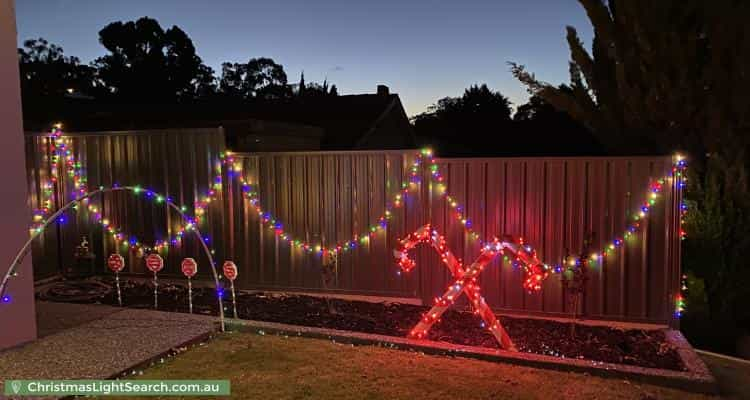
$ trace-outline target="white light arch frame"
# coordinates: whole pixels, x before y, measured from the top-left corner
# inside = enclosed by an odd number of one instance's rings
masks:
[[[71,201],[62,207],[53,214],[37,229],[33,233],[16,255],[5,275],[0,283],[0,298],[4,298],[7,290],[8,283],[15,274],[15,270],[28,253],[31,245],[35,239],[41,235],[45,231],[48,226],[57,221],[59,217],[74,206],[80,203],[84,200],[101,194],[119,192],[130,192],[137,194],[143,191],[142,188],[134,186],[119,186],[110,188],[101,188],[87,193]],[[192,219],[183,212],[181,207],[174,203],[167,197],[154,192],[150,192],[155,196],[161,196],[168,207],[176,211],[185,222],[192,225],[190,230],[194,232],[200,242],[203,249],[209,261],[215,284],[219,308],[220,328],[223,333],[225,331],[224,310],[220,284],[215,262],[210,250],[207,246],[202,234]]]

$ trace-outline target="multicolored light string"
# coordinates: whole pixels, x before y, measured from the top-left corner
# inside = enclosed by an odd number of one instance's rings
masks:
[[[48,214],[52,211],[52,203],[55,185],[65,184],[63,177],[67,177],[72,181],[73,189],[71,195],[74,200],[86,194],[88,190],[86,177],[81,162],[76,159],[72,146],[72,140],[63,136],[60,126],[56,126],[47,137],[50,143],[49,149],[50,177],[40,184],[42,189],[41,208],[35,210],[33,216],[33,224],[29,231],[32,235],[39,232],[40,227],[46,223]],[[177,229],[177,233],[167,240],[156,240],[153,245],[147,245],[133,235],[127,235],[103,216],[98,207],[84,199],[82,202],[93,219],[95,223],[100,224],[115,242],[115,247],[119,252],[120,248],[143,252],[160,252],[168,250],[170,245],[179,245],[186,232],[190,231],[195,222],[182,225]],[[145,193],[147,198],[152,198],[158,204],[172,199],[148,189],[141,189],[137,185],[134,194]],[[186,212],[188,208],[181,206],[181,212]],[[214,196],[213,188],[208,192]],[[64,217],[60,216],[60,222],[64,221]],[[78,210],[78,204],[73,209]],[[62,168],[63,175],[59,174]]]
[[[87,180],[81,162],[77,160],[72,149],[72,140],[68,138],[63,138],[59,124],[50,133],[46,138],[49,142],[49,160],[50,170],[49,177],[43,180],[40,184],[41,189],[40,208],[35,209],[33,213],[33,223],[30,229],[32,233],[45,223],[48,216],[53,210],[53,201],[55,194],[55,189],[56,185],[64,184],[64,180],[61,178],[60,169],[62,169],[63,175],[71,179],[73,186],[72,197],[74,199],[87,193]]]
[[[99,208],[92,204],[88,204],[89,215],[93,217],[94,222],[102,226],[105,231],[115,241],[115,250],[119,252],[121,248],[133,252],[138,252],[143,253],[168,251],[170,244],[177,245],[181,243],[185,233],[191,231],[195,225],[195,220],[191,219],[186,223],[181,225],[177,233],[167,240],[156,240],[153,245],[147,245],[140,241],[136,236],[125,234],[122,229],[113,224],[111,221],[103,216]],[[132,192],[136,195],[143,194],[145,198],[152,200],[155,204],[160,205],[173,201],[172,197],[165,196],[148,189],[143,189],[139,186],[135,186]],[[180,206],[180,210],[183,214],[188,210],[185,206]],[[120,186],[114,185],[115,188]]]
[[[283,223],[269,212],[262,209],[258,193],[251,184],[242,177],[242,164],[235,159],[231,152],[222,153],[216,165],[217,174],[205,196],[195,203],[195,222],[200,223],[210,203],[217,199],[223,185],[223,166],[228,166],[228,174],[238,177],[244,194],[254,208],[264,224],[289,245],[311,254],[324,255],[328,253],[337,254],[354,248],[359,244],[366,244],[377,232],[385,229],[394,209],[400,206],[405,195],[420,182],[420,167],[428,164],[431,177],[436,185],[438,191],[453,210],[454,217],[471,237],[481,241],[480,234],[473,230],[472,221],[466,217],[464,207],[458,203],[456,199],[449,195],[441,173],[431,150],[423,149],[418,153],[409,171],[408,183],[404,182],[401,191],[395,194],[392,202],[386,204],[385,211],[375,224],[369,226],[368,230],[348,240],[326,248],[322,243],[313,243],[293,237],[285,231]],[[665,180],[664,178],[651,184],[649,198],[634,215],[634,221],[630,223],[622,236],[615,237],[600,251],[590,254],[591,260],[596,261],[614,251],[624,243],[623,236],[625,240],[635,233],[660,194]],[[684,187],[686,163],[684,159],[678,156],[671,175],[679,179],[679,187]],[[152,247],[144,246],[148,250],[163,250],[171,244],[178,244],[185,231],[184,225],[178,231],[177,235],[170,240],[158,241]],[[106,220],[99,215],[98,219],[116,239],[121,239],[123,234],[117,229],[106,224]],[[563,270],[559,264],[553,265],[544,263],[542,268],[559,274]],[[138,248],[142,246],[139,240],[131,238],[122,242],[127,246]],[[687,209],[683,202],[681,209],[683,216]],[[56,136],[60,141],[60,131],[56,130]],[[684,238],[684,230],[680,229],[680,235]],[[70,156],[70,149],[65,149],[66,153]],[[74,163],[74,158],[68,160]]]
[[[216,164],[216,174],[209,189],[195,204],[195,224],[201,223],[207,213],[209,205],[217,200],[223,186],[224,167],[228,167],[226,173],[239,179],[244,195],[254,207],[262,222],[290,245],[311,254],[322,256],[328,253],[337,254],[366,244],[380,231],[384,230],[392,216],[394,208],[400,207],[408,194],[419,182],[419,175],[422,158],[416,157],[409,170],[408,183],[402,183],[402,189],[394,195],[392,202],[386,204],[384,214],[364,232],[354,235],[351,239],[326,247],[321,243],[315,243],[293,238],[284,231],[282,222],[261,207],[258,193],[251,184],[242,177],[242,166],[234,157],[230,151],[220,153],[220,159]],[[96,223],[101,225],[117,244],[116,248],[128,248],[132,251],[166,251],[170,245],[179,245],[185,232],[189,230],[190,226],[180,226],[176,235],[166,240],[158,240],[152,245],[146,245],[134,235],[128,235],[109,221],[95,205],[89,204],[87,208]],[[86,181],[81,172],[80,166],[76,164],[71,147],[65,146],[66,140],[57,128],[49,138],[55,145],[51,148],[55,154],[66,159],[66,171],[75,171],[69,175],[74,178],[75,193],[85,190],[85,186],[77,183]],[[35,218],[39,221],[32,229],[32,233],[46,221],[42,218]],[[54,166],[52,175],[57,182],[58,169]],[[164,196],[153,195],[157,202]],[[58,158],[52,158],[52,164],[56,165]],[[143,190],[149,197],[153,191]],[[54,187],[50,182],[49,187]]]
[[[244,196],[254,208],[261,221],[268,229],[272,230],[278,238],[284,241],[290,246],[311,254],[322,256],[329,254],[337,255],[354,249],[359,245],[367,245],[377,233],[386,230],[388,222],[392,217],[395,209],[401,206],[411,191],[416,189],[420,181],[420,168],[422,164],[422,157],[418,155],[408,170],[408,176],[401,186],[401,190],[394,194],[391,201],[386,203],[384,213],[378,218],[376,223],[371,225],[364,231],[345,241],[337,241],[336,244],[327,246],[323,243],[315,243],[293,237],[284,228],[284,224],[261,206],[259,193],[251,183],[241,176],[242,169],[241,164],[237,163],[231,153],[227,152],[222,158],[224,165],[229,165],[232,172],[238,176]],[[203,203],[207,205],[211,201],[207,197]],[[200,215],[205,211],[197,212],[196,215]]]
[[[687,163],[684,157],[676,154],[673,158],[673,164],[670,174],[651,183],[647,192],[646,198],[633,215],[632,220],[627,226],[623,234],[616,236],[605,244],[600,250],[591,252],[589,256],[588,265],[592,265],[601,260],[613,255],[621,247],[641,228],[643,222],[648,216],[663,190],[663,185],[674,180],[675,186],[679,191],[686,187],[686,173]],[[465,214],[465,208],[454,198],[448,192],[442,175],[431,151],[423,151],[422,154],[427,158],[431,177],[439,193],[453,210],[453,216],[464,228],[466,233],[472,238],[481,241],[481,235],[472,229],[472,222]],[[541,268],[545,271],[558,274],[565,271],[560,264],[542,263]],[[679,234],[681,239],[685,238],[685,232],[682,226],[688,207],[683,201],[680,206],[680,221]],[[678,294],[675,301],[676,305],[675,315],[679,318],[684,310],[683,294]],[[581,260],[573,259],[569,261],[578,264]],[[520,265],[515,261],[513,265]],[[529,245],[529,250],[534,251]]]
[[[688,290],[687,283],[688,276],[684,273],[681,277],[680,288],[680,292],[676,295],[675,302],[675,317],[680,318],[685,310],[686,304],[685,296],[685,292]]]
[[[33,231],[32,235],[26,242],[16,255],[8,270],[0,283],[0,298],[3,304],[11,302],[11,297],[6,294],[9,280],[14,277],[18,276],[17,268],[30,249],[31,244],[44,230],[48,226],[69,210],[92,197],[111,192],[124,191],[129,191],[136,194],[145,193],[146,197],[157,203],[162,203],[167,207],[176,211],[182,219],[186,221],[186,226],[198,237],[204,251],[209,261],[216,285],[217,297],[219,304],[219,312],[221,331],[224,331],[224,309],[222,303],[222,297],[223,290],[220,285],[215,263],[213,257],[214,252],[207,247],[203,236],[195,225],[195,221],[184,212],[185,208],[174,203],[170,198],[149,190],[144,192],[139,186],[115,186],[111,188],[98,187],[99,189],[86,193],[67,203],[53,214],[49,218],[43,225]]]
[[[223,186],[223,167],[228,166],[227,175],[237,177],[242,185],[243,193],[255,208],[261,220],[281,238],[293,246],[311,254],[322,255],[329,253],[336,254],[356,248],[358,244],[366,245],[376,233],[385,229],[394,209],[400,207],[411,189],[417,188],[422,158],[418,156],[410,167],[408,183],[403,183],[400,191],[395,194],[391,203],[386,204],[385,211],[376,224],[370,226],[368,230],[342,243],[329,247],[292,238],[283,231],[283,225],[268,212],[262,210],[258,194],[242,176],[242,164],[237,162],[231,152],[220,153],[220,161],[216,163],[216,173],[211,186],[204,195],[195,204],[195,218],[188,223],[180,226],[176,234],[167,240],[158,240],[151,246],[145,244],[135,236],[125,234],[122,229],[110,222],[96,205],[86,203],[86,209],[96,224],[100,224],[115,242],[118,253],[120,248],[146,252],[160,252],[168,249],[170,245],[180,245],[183,235],[203,221],[209,205],[217,200]],[[74,198],[86,188],[85,184],[86,180],[79,163],[76,162],[71,146],[65,146],[71,141],[62,137],[62,133],[58,127],[49,137],[53,144],[52,151],[56,156],[50,159],[55,166],[62,156],[66,159],[65,167],[66,175],[73,178],[75,190],[73,194]],[[150,190],[135,186],[133,192],[137,195],[143,193],[158,204],[171,199]],[[40,222],[31,229],[32,235],[38,234],[46,219],[35,218],[35,222]],[[59,170],[56,166],[52,169],[53,182],[58,182]],[[55,186],[51,182],[48,186],[51,190]],[[51,200],[46,212],[51,211]],[[186,212],[186,208],[182,206],[179,210]],[[50,190],[50,196],[54,192]],[[211,255],[215,250],[211,249]]]
[[[449,195],[441,173],[431,150],[425,149],[418,153],[408,172],[408,182],[403,182],[401,190],[395,194],[392,201],[386,204],[384,214],[364,232],[354,235],[351,239],[327,246],[323,243],[315,243],[295,238],[285,231],[283,223],[261,207],[258,190],[242,177],[242,164],[235,159],[231,152],[222,153],[216,165],[217,174],[206,194],[195,203],[195,218],[193,224],[201,224],[210,204],[217,200],[223,186],[223,167],[228,165],[227,174],[238,178],[245,198],[249,200],[263,223],[279,237],[290,245],[311,254],[324,255],[328,253],[336,254],[347,251],[368,243],[376,233],[385,229],[392,216],[394,208],[398,208],[407,194],[420,183],[420,167],[428,166],[431,177],[439,193],[451,208],[454,218],[462,225],[469,236],[482,244],[480,234],[473,230],[472,221],[465,215],[465,209],[456,199]],[[51,144],[51,179],[41,185],[43,189],[42,208],[35,210],[32,231],[45,222],[45,218],[51,209],[55,183],[57,183],[60,165],[64,169],[65,175],[73,179],[73,197],[86,192],[86,179],[80,162],[76,160],[68,140],[63,137],[60,129],[56,128],[49,137]],[[681,157],[677,157],[671,175],[652,183],[649,188],[649,196],[636,213],[623,234],[614,238],[600,250],[590,254],[591,261],[597,261],[606,257],[624,244],[639,228],[658,198],[666,179],[675,178],[679,188],[684,187],[686,162]],[[121,230],[110,223],[95,206],[88,205],[88,209],[97,223],[101,224],[114,239],[124,247],[133,250],[156,251],[166,250],[171,245],[179,245],[184,233],[190,230],[191,224],[181,226],[175,235],[167,240],[157,240],[153,246],[146,246],[134,236],[126,236]],[[546,264],[541,264],[542,273],[561,273],[563,268],[558,264]],[[682,203],[681,212],[683,217],[688,208]],[[684,230],[680,229],[680,236],[684,238]],[[513,265],[521,265],[518,260],[514,260]],[[530,246],[524,245],[530,251],[534,251]],[[522,243],[522,237],[516,240]],[[152,191],[146,190],[147,196]],[[158,203],[159,196],[155,197]]]

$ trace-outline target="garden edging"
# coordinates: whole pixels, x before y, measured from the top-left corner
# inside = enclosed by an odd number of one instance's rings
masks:
[[[272,333],[330,340],[357,345],[377,345],[396,349],[418,351],[426,354],[458,356],[494,362],[505,362],[525,366],[583,373],[609,378],[631,379],[653,384],[695,392],[713,394],[718,392],[718,384],[705,364],[699,357],[679,331],[671,330],[666,332],[667,339],[678,351],[687,371],[677,371],[568,358],[562,358],[531,353],[517,352],[473,346],[458,345],[442,342],[412,339],[399,337],[339,330],[250,320],[226,319],[227,329],[261,334]]]

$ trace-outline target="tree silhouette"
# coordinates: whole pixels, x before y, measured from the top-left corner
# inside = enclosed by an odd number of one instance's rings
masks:
[[[78,58],[65,56],[62,48],[54,44],[50,44],[47,40],[40,38],[25,41],[23,48],[18,49],[21,84],[24,98],[54,96],[61,96],[67,93],[83,93],[91,95],[94,90],[94,79],[95,71],[91,68],[81,64]]]
[[[509,126],[511,119],[511,103],[505,96],[488,88],[486,84],[472,86],[466,89],[461,97],[450,97],[442,98],[428,108],[427,112],[415,116],[412,121],[421,142],[438,147],[442,154],[464,155],[469,154],[480,154],[485,150],[479,139],[492,135],[500,134],[503,129]]]
[[[301,97],[304,97],[306,89],[306,87],[304,75],[304,70],[301,74],[300,80],[298,86],[297,95]]]
[[[204,90],[209,80],[206,75],[207,67],[203,66],[188,35],[177,26],[173,26],[165,31],[156,20],[144,16],[136,21],[110,23],[99,32],[100,43],[108,50],[108,54],[97,59],[94,64],[98,71],[98,76],[110,93],[124,101],[134,101],[146,99],[156,101],[173,101],[188,98],[199,91],[197,87],[203,85]]]
[[[108,52],[88,65],[81,65],[77,57],[65,57],[62,48],[43,39],[28,40],[18,51],[25,119],[30,129],[46,128],[50,121],[65,121],[69,127],[88,129],[97,124],[116,130],[120,126],[149,128],[155,119],[153,108],[148,104],[179,105],[195,101],[201,104],[200,112],[192,112],[180,119],[184,122],[220,118],[228,113],[234,102],[240,110],[249,99],[256,103],[291,98],[293,93],[283,66],[268,58],[251,58],[245,63],[226,62],[222,66],[221,79],[216,78],[214,70],[202,62],[187,34],[175,26],[165,30],[155,19],[144,17],[134,21],[108,23],[99,33],[99,41]],[[339,95],[336,87],[324,82],[323,86],[313,83],[309,96],[315,97],[320,94]],[[116,113],[125,104],[129,105],[127,113]],[[305,93],[304,76],[299,92]],[[111,117],[90,117],[93,115],[110,115]],[[179,109],[172,107],[174,113]]]
[[[269,58],[254,58],[245,63],[233,63],[227,62],[222,64],[222,76],[220,82],[220,90],[224,95],[234,98],[247,100],[252,99],[277,99],[288,98],[291,94],[291,90],[287,83],[287,76],[283,67]]]
[[[511,71],[531,92],[592,129],[612,153],[668,152],[680,147],[689,151],[691,163],[688,197],[690,208],[687,220],[688,237],[685,248],[684,267],[704,280],[711,312],[715,318],[729,318],[750,325],[750,310],[745,306],[750,299],[750,272],[745,259],[750,249],[750,190],[748,149],[750,135],[750,75],[746,72],[750,56],[750,26],[746,21],[750,11],[750,2],[731,0],[702,1],[698,0],[579,0],[593,25],[594,35],[591,52],[584,47],[574,27],[567,27],[567,39],[570,50],[570,90],[566,91],[539,81],[521,65],[511,63]]]
[[[450,108],[444,111],[461,113],[471,116],[475,118],[493,120],[510,120],[511,112],[511,103],[507,98],[498,92],[494,92],[489,89],[485,83],[480,86],[474,85],[465,90],[464,94],[457,103],[451,103],[459,106],[456,108]]]
[[[635,152],[672,151],[676,145],[696,150],[715,148],[719,142],[716,129],[721,127],[722,135],[729,130],[719,126],[728,123],[735,125],[747,123],[748,113],[737,114],[750,108],[750,102],[737,98],[738,88],[747,87],[749,78],[742,72],[748,59],[735,56],[748,53],[746,16],[750,7],[747,3],[730,0],[707,2],[699,0],[627,1],[580,0],[594,28],[592,51],[587,51],[573,27],[567,27],[567,41],[570,48],[570,91],[566,92],[538,80],[521,65],[511,63],[511,71],[531,92],[590,127],[613,152]]]
[[[514,120],[519,122],[526,121],[549,120],[551,115],[559,115],[561,112],[556,109],[546,102],[538,95],[534,95],[529,98],[528,102],[518,107],[513,117]],[[568,116],[564,112],[563,115]]]
[[[513,117],[514,121],[513,131],[519,136],[534,139],[534,146],[528,146],[528,142],[523,141],[520,146],[526,146],[526,150],[521,149],[517,152],[538,156],[543,155],[570,156],[593,155],[601,155],[605,153],[604,149],[591,132],[584,125],[570,117],[567,113],[558,110],[535,94],[529,98],[528,102],[518,107]],[[560,90],[571,90],[563,85]]]
[[[338,92],[335,85],[328,86],[327,80],[324,80],[323,85],[316,82],[310,82],[305,84],[302,90],[297,90],[297,96],[302,99],[318,99],[327,97],[332,96],[338,96]],[[301,83],[305,83],[302,80]]]
[[[191,82],[190,87],[190,97],[199,100],[210,100],[217,94],[218,88],[217,80],[215,77],[214,71],[211,67],[201,64],[199,67],[197,74]]]

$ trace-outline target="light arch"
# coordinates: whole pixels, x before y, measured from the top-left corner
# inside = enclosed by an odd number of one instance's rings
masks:
[[[101,187],[97,190],[91,191],[69,202],[59,209],[46,220],[40,227],[35,230],[16,255],[0,283],[0,298],[5,298],[9,280],[16,274],[16,269],[20,264],[28,253],[31,245],[35,239],[45,232],[47,227],[56,222],[59,217],[74,206],[85,200],[101,194],[120,192],[131,192],[137,195],[144,190],[137,186],[116,186],[118,187],[105,188]],[[196,235],[209,261],[217,293],[219,293],[221,287],[218,276],[214,259],[199,229],[192,219],[187,216],[182,208],[170,200],[167,196],[163,196],[155,192],[151,192],[155,196],[160,196],[168,207],[174,210],[182,218],[184,222],[191,225],[191,230]],[[221,332],[225,331],[225,327],[223,301],[221,295],[217,295]]]

